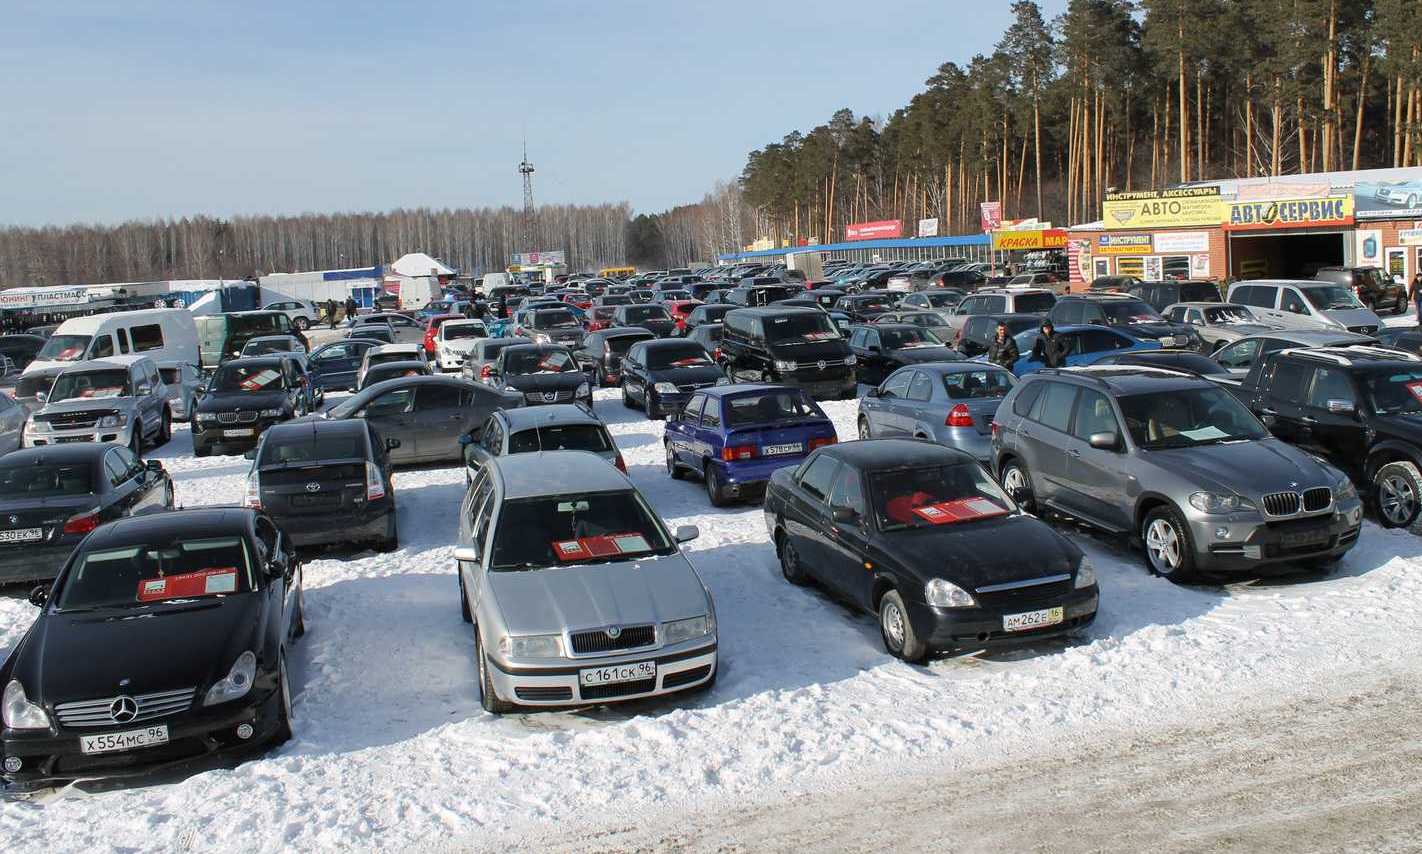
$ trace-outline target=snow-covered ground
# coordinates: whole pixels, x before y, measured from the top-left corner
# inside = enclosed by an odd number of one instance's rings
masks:
[[[0,835],[9,850],[379,848],[423,849],[445,844],[502,850],[515,840],[536,847],[539,832],[627,824],[689,806],[767,802],[797,793],[853,787],[869,777],[904,775],[1032,755],[1035,749],[1225,715],[1301,693],[1343,689],[1364,675],[1414,668],[1422,611],[1422,538],[1371,525],[1333,577],[1185,589],[1146,575],[1141,557],[1122,542],[1069,531],[1097,566],[1102,590],[1100,617],[1085,638],[910,667],[884,654],[874,620],[782,580],[757,506],[711,510],[699,482],[671,482],[662,467],[661,422],[649,422],[604,390],[596,403],[624,453],[631,476],[670,525],[696,523],[702,532],[688,552],[717,599],[723,668],[714,691],[691,699],[569,712],[490,717],[477,703],[471,629],[460,620],[451,550],[464,474],[456,467],[396,473],[402,547],[397,553],[312,560],[305,569],[308,635],[294,648],[296,738],[279,749],[240,765],[224,764],[146,785],[69,789],[33,800],[0,802]],[[194,459],[185,430],[155,453],[173,472],[182,505],[237,502],[248,463],[238,457]],[[0,597],[0,655],[8,654],[34,617],[34,609],[13,588]],[[856,403],[827,403],[843,440],[852,439]]]

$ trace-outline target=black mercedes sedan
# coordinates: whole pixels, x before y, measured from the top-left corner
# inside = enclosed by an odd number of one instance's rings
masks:
[[[94,531],[82,542],[52,585],[36,587],[30,597],[41,613],[0,668],[4,728],[0,732],[0,779],[19,790],[79,779],[138,775],[210,755],[285,740],[291,735],[292,715],[287,656],[291,643],[303,633],[302,570],[280,529],[266,516],[248,509],[215,508],[178,511],[116,521]]]
[[[264,512],[286,532],[294,546],[345,545],[368,545],[387,552],[398,546],[395,494],[388,451],[400,448],[401,439],[382,439],[371,424],[363,419],[326,420],[306,419],[274,426],[265,433],[258,448],[249,453],[254,462],[248,474],[244,505]]]
[[[683,339],[660,339],[633,344],[623,361],[622,385],[622,403],[629,408],[639,404],[650,419],[656,419],[678,411],[696,390],[712,386],[729,384],[730,380],[701,344]]]
[[[524,344],[506,348],[501,351],[493,366],[491,384],[508,392],[522,394],[528,406],[549,403],[580,403],[591,404],[591,384],[571,350],[564,346],[553,344]]]
[[[819,449],[796,468],[779,469],[771,477],[764,504],[765,520],[786,579],[796,585],[814,579],[837,596],[877,615],[887,652],[908,661],[920,661],[930,652],[966,651],[1067,633],[1092,623],[1098,608],[1098,589],[1094,571],[1080,549],[1049,526],[1019,509],[970,454],[919,440],[885,439],[850,442]]]
[[[292,356],[263,356],[228,360],[218,368],[196,402],[192,430],[194,452],[199,458],[217,451],[245,450],[255,445],[262,432],[273,424],[306,414],[310,408],[309,382]]]
[[[101,524],[124,517],[172,509],[174,502],[173,482],[158,460],[141,461],[129,448],[111,443],[76,443],[19,450],[0,457],[0,583],[53,580],[82,539]]]

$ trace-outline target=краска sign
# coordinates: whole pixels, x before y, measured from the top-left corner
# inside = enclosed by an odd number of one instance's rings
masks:
[[[1065,248],[1067,244],[1067,231],[1063,229],[1036,229],[1032,230],[999,230],[991,233],[991,250],[998,251],[1057,249]]]
[[[862,223],[851,223],[846,226],[846,240],[860,240],[902,237],[902,224],[900,220],[887,220]]]
[[[1155,191],[1132,192],[1108,194],[1103,204],[1103,221],[1107,229],[1131,229],[1172,228],[1198,226],[1217,226],[1223,221],[1223,206],[1218,187],[1188,187]]]
[[[1353,221],[1353,195],[1339,194],[1323,198],[1261,201],[1236,201],[1228,203],[1224,226],[1226,230],[1240,231],[1304,227],[1352,225]]]

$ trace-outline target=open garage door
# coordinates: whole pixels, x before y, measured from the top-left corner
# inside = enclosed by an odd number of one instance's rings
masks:
[[[1312,279],[1317,270],[1323,267],[1344,265],[1345,261],[1345,234],[1341,232],[1309,232],[1303,233],[1230,235],[1230,273],[1236,279],[1282,278],[1289,279]]]

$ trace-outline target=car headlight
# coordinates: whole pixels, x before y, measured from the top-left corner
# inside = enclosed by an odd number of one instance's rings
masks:
[[[857,357],[851,353],[845,357],[844,362],[845,366],[855,366],[857,363]]]
[[[590,385],[585,382],[579,385],[575,392],[575,397],[582,397],[590,395],[591,391]]]
[[[961,608],[976,607],[977,603],[973,596],[959,586],[940,578],[930,579],[925,586],[925,597],[928,604],[937,607]]]
[[[1082,589],[1097,585],[1097,577],[1093,566],[1087,557],[1083,556],[1078,565],[1076,578],[1074,584],[1074,589]]]
[[[285,410],[281,408],[268,408],[260,411],[259,416],[265,418],[272,418],[281,417],[285,414]]]
[[[731,381],[729,378],[723,377],[717,380],[715,384],[718,386],[730,385]]]
[[[534,333],[532,337],[532,341],[539,343],[551,343],[551,336],[546,333]]]
[[[36,420],[32,419],[27,426],[28,431],[35,433],[45,433],[50,432],[52,428],[49,422]]]
[[[250,691],[255,677],[257,660],[254,652],[248,650],[239,655],[226,676],[212,685],[205,697],[203,705],[209,706],[241,698]]]
[[[655,392],[662,394],[674,394],[678,392],[678,390],[674,383],[667,382],[656,382],[653,387]]]
[[[1358,493],[1355,484],[1344,474],[1339,481],[1334,487],[1334,503],[1353,500],[1358,499]]]
[[[123,426],[127,421],[126,415],[120,414],[112,414],[101,417],[98,421],[97,426],[101,428],[110,428]]]
[[[554,634],[548,635],[516,636],[505,636],[499,641],[498,650],[506,656],[517,658],[547,658],[560,657],[562,653],[561,636]]]
[[[1242,510],[1251,510],[1255,507],[1250,501],[1234,494],[1207,492],[1203,491],[1194,493],[1189,496],[1189,502],[1196,509],[1204,513],[1213,514],[1229,513]]]
[[[708,615],[664,623],[662,627],[662,642],[667,645],[674,644],[708,635],[715,631],[714,618]]]
[[[218,419],[216,413],[206,412],[201,412],[196,414],[195,418],[200,423],[215,423]]]
[[[777,371],[786,372],[793,372],[798,369],[798,365],[796,361],[790,360],[774,360],[774,367]]]
[[[6,728],[18,730],[27,729],[50,729],[50,720],[42,706],[29,701],[19,680],[12,680],[7,685],[3,694],[3,723]]]

